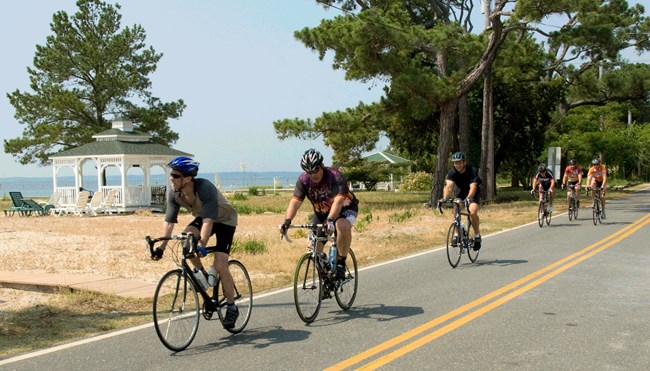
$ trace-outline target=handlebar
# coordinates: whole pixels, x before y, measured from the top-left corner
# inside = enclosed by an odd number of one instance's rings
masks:
[[[310,224],[290,225],[289,224],[288,229],[311,229],[326,228],[326,224],[314,224],[308,223]],[[292,241],[288,234],[285,230],[284,234],[282,231],[282,225],[279,225],[281,232],[281,239],[285,239],[287,242],[291,243]],[[336,230],[335,228],[334,234],[336,235]]]
[[[441,214],[443,213],[442,206],[444,204],[448,205],[455,204],[464,204],[466,208],[469,208],[469,199],[464,199],[456,198],[454,199],[444,199],[438,200],[437,204],[437,208],[438,210]]]
[[[147,244],[147,249],[151,257],[155,256],[154,255],[154,248],[155,244],[159,242],[173,240],[184,241],[189,240],[191,241],[190,246],[188,253],[194,253],[195,251],[196,244],[200,238],[194,236],[190,233],[183,233],[181,234],[173,235],[169,237],[160,237],[153,239],[149,236],[144,237]]]

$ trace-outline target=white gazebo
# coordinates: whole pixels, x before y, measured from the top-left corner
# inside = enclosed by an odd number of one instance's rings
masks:
[[[94,161],[97,173],[97,192],[102,192],[105,197],[109,190],[113,189],[117,190],[115,207],[123,211],[163,204],[165,186],[152,186],[151,181],[152,169],[157,166],[161,168],[164,174],[168,176],[169,170],[165,166],[173,157],[184,156],[192,157],[192,155],[157,143],[152,142],[150,135],[133,130],[133,125],[131,121],[123,119],[118,119],[112,122],[112,128],[92,136],[97,140],[50,156],[53,166],[53,185],[54,191],[61,192],[61,205],[71,205],[75,203],[80,190],[84,188],[83,177],[83,166],[86,161]],[[74,186],[61,186],[59,180],[61,169],[70,168],[74,176]],[[106,170],[111,167],[116,167],[121,179],[120,185],[106,185]],[[128,184],[127,179],[130,169],[139,168],[143,178],[139,184]]]

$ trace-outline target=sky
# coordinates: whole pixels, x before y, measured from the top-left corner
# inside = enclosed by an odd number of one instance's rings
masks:
[[[342,13],[335,9],[325,10],[313,0],[218,0],[184,1],[160,0],[117,1],[121,6],[122,26],[140,24],[147,33],[146,44],[164,55],[151,76],[153,95],[165,102],[183,99],[187,106],[181,118],[169,121],[171,129],[179,133],[179,140],[171,147],[194,154],[204,172],[249,171],[300,171],[299,160],[305,149],[316,148],[324,154],[326,163],[331,163],[332,151],[324,145],[322,138],[311,140],[279,140],[272,125],[275,120],[287,118],[315,118],[324,113],[356,106],[360,101],[368,103],[378,100],[383,93],[383,85],[346,81],[343,71],[331,69],[331,55],[321,62],[316,54],[293,37],[293,31],[318,25],[321,19],[334,17]],[[32,66],[37,45],[44,45],[47,36],[53,35],[50,25],[54,13],[63,9],[71,16],[77,11],[76,0],[23,0],[2,2],[0,6],[0,33],[3,43],[3,56],[0,60],[0,140],[21,137],[23,128],[14,117],[15,111],[6,94],[17,90],[31,93],[27,68]],[[52,166],[23,165],[13,156],[0,151],[0,177],[35,176],[52,176]]]
[[[279,140],[273,127],[273,121],[288,118],[315,119],[323,113],[354,107],[360,102],[371,103],[383,96],[383,83],[346,81],[343,71],[332,69],[330,54],[322,62],[316,54],[294,38],[293,31],[318,25],[323,18],[332,18],[342,13],[336,9],[324,9],[313,0],[197,0],[191,1],[169,0],[119,0],[122,26],[142,25],[147,35],[146,44],[163,54],[155,72],[149,76],[152,82],[151,94],[165,102],[183,99],[187,106],[181,118],[168,121],[171,128],[181,137],[172,147],[193,154],[204,172],[252,171],[300,171],[299,160],[305,149],[316,148],[323,153],[327,164],[331,163],[332,150],[325,146],[321,137],[314,140]],[[32,66],[37,45],[44,45],[47,37],[54,34],[49,27],[54,13],[63,9],[71,16],[77,11],[76,0],[21,0],[0,2],[0,32],[4,46],[0,66],[0,140],[21,137],[23,128],[14,117],[14,108],[8,102],[7,93],[17,90],[31,92],[26,68]],[[15,157],[0,151],[0,177],[35,176],[52,176],[52,166],[21,165]],[[384,139],[378,145],[378,150],[385,150],[389,142]],[[474,22],[477,30],[483,29],[481,20]],[[647,55],[639,61],[649,61]],[[632,60],[640,57],[629,54]]]

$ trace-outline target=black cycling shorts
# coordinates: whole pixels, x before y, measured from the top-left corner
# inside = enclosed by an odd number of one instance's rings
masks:
[[[216,247],[216,251],[224,253],[229,254],[231,249],[235,231],[236,227],[227,225],[222,223],[213,223],[212,231],[210,235],[216,235],[216,239],[217,243]],[[187,226],[192,226],[196,228],[200,231],[203,223],[201,217],[197,217]]]

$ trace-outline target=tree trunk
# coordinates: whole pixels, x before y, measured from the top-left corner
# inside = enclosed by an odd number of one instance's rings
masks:
[[[469,155],[469,140],[470,132],[469,128],[468,111],[467,95],[464,95],[459,99],[458,104],[458,118],[459,128],[458,132],[459,150]]]
[[[457,99],[453,99],[441,105],[440,128],[437,151],[436,166],[433,179],[430,204],[433,206],[437,200],[441,198],[444,186],[446,175],[448,171],[448,163],[449,153],[453,130],[455,114],[457,106]]]

